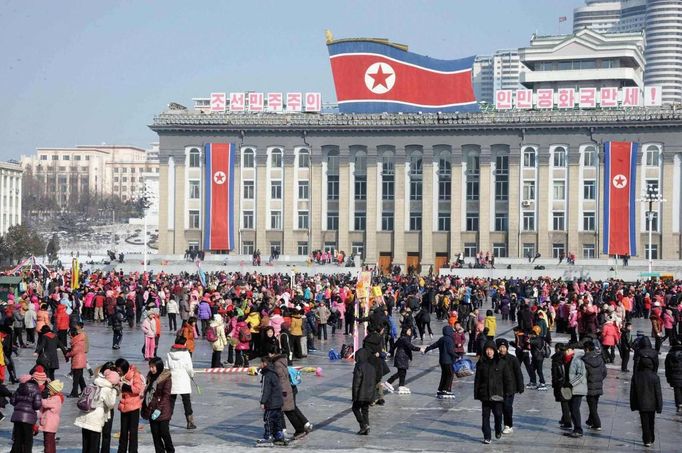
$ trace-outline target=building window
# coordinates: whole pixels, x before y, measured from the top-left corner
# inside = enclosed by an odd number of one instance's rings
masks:
[[[242,164],[244,168],[254,168],[255,166],[255,153],[253,149],[249,148],[247,148],[243,153],[243,160]]]
[[[535,150],[532,148],[527,148],[524,150],[523,157],[523,166],[525,167],[534,168],[535,166]]]
[[[495,213],[495,231],[500,232],[506,232],[508,229],[508,214],[506,213]]]
[[[594,212],[584,212],[583,215],[583,231],[595,231],[596,221],[596,213]]]
[[[566,166],[566,152],[565,148],[561,147],[559,147],[554,150],[553,155],[553,166],[562,168]]]
[[[334,231],[338,230],[339,226],[339,213],[337,212],[328,212],[327,215],[327,230],[332,231]]]
[[[470,258],[475,257],[475,256],[477,252],[477,244],[475,243],[465,243],[464,246],[464,257]]]
[[[381,221],[382,221],[381,227],[382,231],[393,231],[394,227],[394,213],[392,212],[388,212],[384,211],[383,213],[382,211],[382,217]]]
[[[79,161],[81,160],[81,156],[79,155],[75,155],[74,158],[74,160]]]
[[[411,211],[409,220],[410,222],[410,231],[421,231],[422,224],[422,220],[421,213],[417,212],[417,213],[412,212]]]
[[[309,198],[309,181],[299,181],[298,184],[298,199],[301,200],[308,200]]]
[[[339,175],[329,175],[327,182],[327,200],[339,200]]]
[[[356,174],[354,184],[354,196],[355,200],[366,200],[367,194],[367,180],[365,175],[360,176]]]
[[[654,167],[658,167],[660,165],[660,161],[659,157],[660,153],[658,148],[654,146],[647,147],[645,161],[646,166]]]
[[[362,257],[364,254],[364,246],[363,242],[352,242],[351,247],[351,253],[354,255]]]
[[[660,214],[656,211],[652,211],[650,215],[648,212],[645,212],[646,227],[645,231],[649,231],[650,229],[653,233],[658,231],[658,214]],[[651,217],[650,218],[647,216],[651,215]]]
[[[282,166],[282,150],[277,148],[277,149],[272,150],[271,155],[271,167],[274,168],[281,168]]]
[[[394,176],[382,176],[382,200],[393,200],[395,195],[394,190],[395,187],[394,182]]]
[[[525,201],[534,201],[535,199],[535,181],[529,181],[525,180],[527,181],[523,181],[523,196],[522,200]]]
[[[563,243],[554,243],[552,246],[552,254],[553,258],[557,259],[563,254],[565,257],[565,247]]]
[[[58,160],[59,156],[57,155],[53,155],[52,158],[53,162],[54,161]],[[118,169],[113,169],[116,170]]]
[[[70,156],[68,155],[63,155],[62,158],[63,160],[68,161],[70,160]]]
[[[199,229],[200,227],[200,214],[199,210],[189,210],[189,228],[192,229]]]
[[[309,229],[309,212],[307,211],[298,211],[298,229],[305,230]]]
[[[298,163],[298,167],[301,168],[309,168],[310,166],[310,156],[307,150],[301,150],[300,152],[299,150]],[[307,243],[306,246],[307,248]]]
[[[441,201],[447,201],[451,200],[451,179],[444,179],[440,177],[438,185],[438,199]]]
[[[355,212],[354,215],[354,230],[357,231],[364,231],[366,228],[366,213],[364,212]]]
[[[470,201],[474,201],[479,199],[479,184],[478,180],[473,181],[467,178],[466,187],[466,199]]]
[[[650,259],[658,259],[658,244],[649,244],[647,243],[645,247],[645,257],[647,260]]]
[[[410,182],[410,200],[414,201],[418,201],[422,200],[422,182],[421,180],[417,180],[411,179]]]
[[[41,155],[40,158],[40,160],[48,160],[47,157],[49,156],[45,155]]]
[[[594,259],[595,257],[595,245],[593,244],[583,244],[582,253],[583,260],[584,259]]]
[[[523,257],[529,258],[533,258],[535,255],[535,244],[533,243],[523,243],[522,251],[523,255]]]
[[[553,199],[558,201],[562,201],[565,200],[565,181],[561,180],[558,180],[553,182]]]
[[[534,231],[535,229],[535,213],[533,212],[524,212],[523,215],[523,230],[526,231]]]
[[[200,182],[197,180],[190,180],[189,183],[189,198],[192,199],[199,199],[200,197]],[[115,180],[117,179],[119,178],[115,178]]]
[[[119,182],[119,177],[114,177],[113,180],[114,178],[114,182]]]
[[[297,244],[297,254],[300,256],[307,256],[309,252],[308,251],[308,242],[303,241],[299,241]]]
[[[507,248],[506,243],[493,243],[493,253],[494,257],[498,258],[502,258],[507,257]]]
[[[479,230],[479,217],[477,212],[473,213],[467,213],[466,218],[466,231],[473,231],[475,232]]]
[[[244,181],[243,194],[243,198],[249,200],[254,199],[255,197],[255,190],[254,181]]]
[[[271,241],[270,243],[270,247],[271,253],[274,252],[281,253],[281,242],[279,241]]]
[[[584,200],[595,200],[596,198],[596,181],[594,180],[585,180],[584,183],[583,192],[583,196]]]
[[[243,229],[254,229],[254,211],[250,210],[247,210],[243,211]]]
[[[508,156],[503,155],[501,156],[496,156],[495,179],[495,200],[500,201],[508,201],[509,181],[509,163]]]
[[[334,252],[334,251],[336,248],[336,242],[330,241],[328,241],[324,243],[324,251],[329,252]]]
[[[438,215],[438,231],[450,231],[450,229],[451,217],[450,212],[439,212]]]
[[[584,149],[583,154],[583,167],[595,167],[597,163],[597,153],[594,147],[591,146]]]
[[[191,148],[189,154],[189,167],[195,168],[199,168],[201,165],[201,156],[200,152],[198,148]],[[122,170],[126,170],[128,169],[124,169]]]
[[[565,229],[565,216],[564,212],[553,212],[553,230],[556,231],[564,231]]]
[[[479,198],[480,165],[480,161],[479,156],[473,155],[469,155],[467,159],[466,182],[466,199],[472,201],[478,200]]]
[[[271,199],[275,200],[280,199],[282,199],[282,181],[271,181]]]
[[[252,256],[255,250],[255,246],[253,241],[243,241],[242,244],[242,254]]]
[[[277,210],[273,210],[270,214],[270,229],[275,230],[281,230],[282,228],[282,215],[281,211]]]

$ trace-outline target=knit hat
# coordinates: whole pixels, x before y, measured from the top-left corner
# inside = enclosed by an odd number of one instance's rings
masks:
[[[500,346],[505,346],[508,350],[509,348],[509,344],[507,340],[503,338],[499,338],[495,340],[497,348],[499,349]]]
[[[39,366],[36,366],[32,375],[31,375],[34,380],[40,385],[44,385],[47,380],[47,375],[42,366],[38,365]]]
[[[104,375],[105,379],[110,383],[115,386],[119,384],[120,380],[120,377],[118,373],[114,371],[110,370],[105,370]]]
[[[536,325],[532,327],[533,334],[534,332],[536,336],[541,334],[541,327]]]
[[[63,389],[64,385],[63,384],[60,380],[54,380],[47,384],[48,389],[53,393],[61,393]]]

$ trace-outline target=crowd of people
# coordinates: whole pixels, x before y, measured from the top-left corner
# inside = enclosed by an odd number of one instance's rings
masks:
[[[518,279],[500,280],[394,274],[390,276],[375,275],[362,296],[356,278],[350,274],[328,275],[237,273],[220,272],[201,275],[156,273],[84,272],[74,285],[69,272],[57,271],[46,277],[41,273],[25,275],[20,294],[2,303],[0,381],[19,386],[13,391],[2,385],[0,391],[14,405],[13,452],[31,451],[35,429],[44,433],[44,451],[55,451],[61,405],[71,396],[82,413],[74,422],[82,430],[83,452],[109,451],[115,408],[120,412],[119,451],[137,451],[139,418],[148,420],[156,452],[174,451],[169,425],[178,395],[182,401],[187,430],[195,429],[191,398],[194,375],[193,353],[199,340],[211,344],[211,368],[248,367],[257,360],[262,382],[261,403],[265,433],[259,443],[281,445],[309,434],[313,426],[296,404],[297,382],[291,367],[332,335],[350,336],[359,322],[367,325],[361,348],[354,352],[355,364],[352,380],[352,408],[363,436],[370,434],[370,407],[385,405],[384,392],[410,393],[406,380],[413,354],[437,350],[441,376],[435,396],[451,399],[455,370],[475,354],[474,399],[481,401],[483,443],[514,433],[513,410],[515,396],[527,390],[544,391],[551,389],[562,414],[560,427],[575,439],[583,435],[581,404],[584,396],[588,407],[586,426],[596,431],[602,430],[598,407],[608,363],[614,363],[619,351],[622,372],[627,372],[632,351],[631,408],[640,412],[644,445],[653,444],[654,414],[662,410],[661,388],[656,374],[660,347],[667,340],[671,347],[665,358],[666,381],[674,388],[676,410],[682,411],[682,283],[673,281],[607,282]],[[86,326],[105,322],[112,332],[112,350],[119,349],[126,336],[136,335],[148,369],[140,370],[123,357],[91,368],[88,358],[89,344]],[[18,348],[34,348],[35,364],[29,373],[18,376],[11,357]],[[64,384],[54,377],[62,355],[70,365],[74,388],[64,396]],[[175,333],[174,340],[164,360],[157,355],[163,330]],[[652,335],[631,329],[633,318],[649,319]],[[509,339],[498,334],[497,319],[515,326]],[[432,316],[443,324],[442,336],[433,342]],[[286,433],[285,416],[294,430],[291,436]],[[545,379],[545,361],[549,362],[550,379]],[[556,343],[555,335],[565,336],[567,341]],[[392,374],[388,365],[391,361],[397,370]],[[356,298],[361,308],[356,316]]]

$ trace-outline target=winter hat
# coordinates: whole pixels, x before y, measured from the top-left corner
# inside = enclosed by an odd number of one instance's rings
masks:
[[[532,327],[532,331],[536,334],[534,335],[540,335],[541,333],[541,327],[536,325]]]
[[[19,378],[19,383],[22,384],[26,383],[32,379],[32,376],[27,374],[25,375],[21,375]]]
[[[60,380],[54,380],[47,384],[48,389],[53,393],[61,393],[63,389],[64,385],[63,384]]]
[[[110,370],[105,370],[104,375],[105,379],[114,386],[118,385],[120,381],[120,377],[118,373],[114,371]]]
[[[43,385],[47,380],[47,375],[43,367],[39,365],[35,368],[33,373],[31,376],[38,384]]]
[[[509,348],[509,344],[507,340],[503,338],[499,338],[495,340],[495,342],[498,349],[499,349],[500,346],[505,346],[508,350]]]

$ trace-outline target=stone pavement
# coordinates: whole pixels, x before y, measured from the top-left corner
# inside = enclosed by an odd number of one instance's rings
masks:
[[[323,368],[324,377],[304,374],[298,398],[299,406],[316,428],[309,436],[290,445],[288,449],[301,447],[308,451],[355,451],[359,449],[383,451],[493,451],[518,452],[574,451],[587,448],[614,451],[643,451],[638,414],[629,410],[629,391],[630,373],[621,373],[618,357],[615,365],[608,365],[609,372],[599,407],[604,431],[592,432],[585,427],[585,437],[577,440],[564,437],[558,425],[560,409],[551,392],[528,391],[516,397],[514,433],[486,446],[482,444],[480,403],[473,399],[473,377],[455,380],[453,387],[457,399],[445,401],[433,398],[440,375],[436,351],[424,356],[417,353],[408,374],[408,385],[412,391],[411,395],[387,394],[385,406],[370,408],[371,435],[367,437],[355,435],[358,427],[350,408],[350,383],[353,364],[346,361],[330,362],[327,357],[329,346],[338,349],[346,337],[338,333],[300,364]],[[242,374],[209,375],[200,373],[196,379],[203,394],[192,393],[196,424],[200,427],[195,431],[185,431],[181,402],[177,406],[171,429],[177,451],[208,452],[224,446],[235,452],[250,450],[255,440],[262,435],[262,416],[258,401],[260,389],[259,378]],[[121,351],[111,351],[111,332],[103,326],[89,325],[85,326],[90,336],[89,363],[94,366],[108,359],[126,357],[147,372],[141,356],[142,335],[138,328],[125,332]],[[663,349],[660,371],[664,401],[664,413],[656,417],[656,445],[647,451],[673,452],[681,450],[678,443],[682,433],[682,416],[675,414],[672,391],[665,382],[662,370],[667,344]],[[81,448],[80,430],[72,424],[78,413],[73,400],[67,399],[63,409],[58,452],[78,452]],[[0,424],[0,451],[9,451],[12,424],[8,422],[12,409],[2,411],[9,417]],[[194,357],[196,368],[210,365],[210,345],[199,340]],[[16,362],[20,373],[26,373],[34,361],[29,349],[22,351]],[[140,452],[153,452],[151,435],[146,422],[140,436]],[[159,355],[164,357],[175,337],[166,331],[161,340]],[[65,382],[65,392],[70,391],[72,381],[65,376],[69,365],[63,363],[56,375]],[[511,339],[511,323],[497,320],[500,335]],[[648,321],[635,320],[635,328],[649,332]],[[434,320],[434,342],[438,337],[443,323]],[[34,452],[42,450],[42,434],[35,438]],[[587,416],[587,405],[583,402],[582,413],[583,424]],[[549,360],[545,364],[545,376],[549,380]],[[119,429],[118,412],[114,424],[114,433]],[[112,450],[117,448],[117,439],[112,440]],[[554,341],[566,339],[559,335]]]

